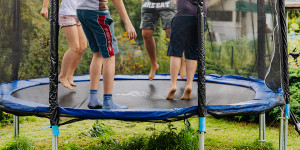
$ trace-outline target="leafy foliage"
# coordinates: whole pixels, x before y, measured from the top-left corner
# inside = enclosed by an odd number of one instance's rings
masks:
[[[2,147],[0,145],[0,150],[33,150],[33,145],[32,147],[33,143],[30,140],[24,137],[20,137],[16,138],[13,138],[7,143]]]
[[[289,33],[300,33],[300,11],[298,10],[291,10],[289,11],[288,12],[289,16],[288,17],[289,20],[288,25],[288,29]]]
[[[13,116],[10,114],[0,111],[0,128],[2,126],[6,126],[4,125],[10,124],[11,121]]]
[[[93,137],[102,137],[108,135],[113,135],[113,133],[112,129],[103,123],[94,123],[90,130],[87,134],[88,136]]]

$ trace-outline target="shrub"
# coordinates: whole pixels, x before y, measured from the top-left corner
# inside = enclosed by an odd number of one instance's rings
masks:
[[[33,149],[32,142],[28,139],[24,137],[20,137],[18,138],[14,138],[12,139],[3,146],[3,147],[2,149],[0,146],[1,150],[31,150]]]
[[[13,117],[13,115],[0,111],[0,127],[3,126],[7,125],[7,124],[11,123],[11,121]]]
[[[106,135],[113,135],[113,130],[109,127],[107,126],[103,123],[97,123],[95,122],[88,133],[87,134],[88,136],[93,137],[102,137]]]

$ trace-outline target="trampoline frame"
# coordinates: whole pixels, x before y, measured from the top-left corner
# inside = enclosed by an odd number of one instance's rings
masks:
[[[259,114],[280,105],[283,105],[281,97],[282,93],[273,92],[265,86],[264,81],[253,77],[245,77],[233,75],[206,75],[205,83],[210,83],[241,87],[250,89],[255,92],[255,97],[247,101],[233,103],[220,105],[221,104],[211,104],[206,106],[206,108],[211,115],[222,117],[220,116],[238,115]],[[191,116],[197,113],[197,108],[191,108],[195,105],[191,105],[184,108],[176,107],[176,109],[148,108],[144,111],[139,109],[129,109],[130,117],[120,117],[126,115],[120,115],[117,113],[123,113],[123,110],[116,110],[112,113],[106,112],[103,115],[102,109],[96,110],[78,108],[81,110],[77,112],[77,108],[59,107],[60,111],[60,116],[65,117],[72,117],[84,119],[107,119],[111,116],[111,119],[129,120],[146,121],[152,121],[149,117],[155,120],[163,120],[167,121],[172,120],[180,120]],[[49,78],[38,78],[40,79],[18,80],[0,84],[0,88],[5,90],[0,91],[2,98],[0,108],[1,109],[16,115],[21,116],[33,115],[41,117],[45,117],[49,118],[49,108],[45,103],[41,104],[21,99],[13,96],[15,93],[21,90],[37,86],[49,84]],[[130,80],[138,82],[141,81],[148,81],[148,75],[115,75],[115,81],[126,81]],[[90,75],[78,75],[73,77],[75,82],[90,82]],[[153,82],[158,81],[169,81],[171,77],[169,74],[158,74]],[[151,113],[155,113],[163,110],[164,115],[151,115]],[[141,117],[137,115],[133,116],[132,113],[145,114]],[[174,116],[174,114],[178,115],[189,114],[182,117]],[[194,78],[194,82],[198,80],[197,73]]]

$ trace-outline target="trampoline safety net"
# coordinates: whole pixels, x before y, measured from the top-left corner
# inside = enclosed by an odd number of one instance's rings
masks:
[[[243,107],[241,103],[250,105],[257,97],[260,101],[257,105],[257,111],[261,112],[282,104],[281,91],[281,70],[280,66],[281,36],[279,24],[278,0],[206,0],[207,12],[205,26],[205,68],[207,81],[215,84],[208,84],[209,87],[216,86],[215,88],[208,88],[207,92],[218,97],[226,97],[214,93],[214,89],[221,87],[225,90],[229,88],[217,84],[227,84],[231,86],[239,86],[250,90],[245,101],[234,105],[229,103],[231,111],[233,107]],[[0,54],[0,110],[16,114],[34,115],[47,117],[47,103],[39,103],[38,97],[48,102],[48,81],[50,61],[49,56],[50,25],[49,20],[39,16],[42,5],[42,0],[30,0],[14,1],[0,0]],[[135,87],[148,89],[144,91],[154,92],[161,91],[161,95],[157,94],[151,97],[155,105],[161,112],[174,111],[180,112],[181,117],[185,114],[191,115],[196,112],[197,100],[197,74],[194,81],[193,99],[182,106],[193,109],[176,111],[184,102],[179,100],[174,101],[176,107],[163,107],[167,103],[165,97],[168,91],[169,81],[159,82],[159,85],[164,84],[165,89],[154,91],[156,83],[147,81],[147,76],[141,76],[150,72],[150,63],[144,44],[141,39],[137,42],[124,40],[124,28],[116,22],[115,30],[120,49],[120,53],[116,55],[116,75],[133,73],[138,76],[120,76],[119,80],[138,80]],[[82,92],[79,97],[83,102],[72,101],[75,109],[87,110],[85,101],[89,90],[89,75],[89,67],[92,57],[91,50],[87,48],[76,70],[74,75],[86,75],[74,77],[75,81],[86,81],[82,85],[83,89],[75,89],[72,93],[59,85],[59,98],[72,98],[72,94]],[[64,54],[68,49],[68,43],[60,27],[59,36],[59,69]],[[216,115],[227,115],[222,111],[217,108],[227,109],[224,102],[213,102],[207,111]],[[67,114],[72,111],[66,104],[68,100],[59,100],[61,107],[60,111],[65,113],[64,115],[80,118],[84,118],[84,114],[73,113]],[[169,58],[160,52],[162,56],[158,56],[161,66],[159,73],[169,74]],[[129,13],[130,17],[135,24],[135,28],[139,32],[140,13]],[[150,98],[149,93],[133,89],[129,95]],[[272,106],[260,108],[270,97],[276,99],[274,103],[266,102]],[[157,75],[155,80],[170,80],[169,75]],[[257,89],[265,92],[265,100],[255,94]],[[32,91],[23,95],[15,92],[29,89],[30,87],[34,87]],[[128,96],[125,88],[122,93],[116,92],[115,96]],[[237,99],[243,95],[239,94],[226,96]],[[243,113],[256,111],[251,106],[250,110],[243,109]],[[115,13],[113,6],[109,1],[110,12]],[[158,48],[167,48],[167,40],[164,47],[157,43]],[[242,113],[227,111],[235,116]],[[115,90],[124,83],[116,83]],[[99,111],[103,116],[110,111]],[[145,110],[136,110],[136,113],[145,113]],[[152,120],[156,118],[151,116],[143,120]],[[117,119],[130,120],[134,118],[115,118]],[[184,81],[180,81],[179,85],[184,87]],[[24,113],[23,111],[35,111],[35,113]],[[97,113],[94,109],[93,112],[86,112],[86,114]],[[121,21],[117,16],[115,20],[115,22]],[[170,115],[165,118],[157,118],[164,119],[177,115]],[[166,36],[155,32],[160,37]],[[22,109],[14,110],[21,105]],[[238,91],[228,91],[234,94]],[[160,105],[158,101],[165,101]],[[140,6],[140,1],[135,5]],[[126,105],[126,101],[120,103]],[[119,116],[127,114],[120,113]],[[129,108],[128,112],[133,111]],[[102,80],[99,85],[102,86]],[[87,118],[96,118],[92,116]],[[39,96],[35,96],[42,92]],[[30,97],[22,97],[26,95]]]

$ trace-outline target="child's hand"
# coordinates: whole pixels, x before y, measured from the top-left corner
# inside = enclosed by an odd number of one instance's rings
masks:
[[[44,17],[44,18],[48,18],[48,9],[46,8],[42,8],[41,13],[40,11],[40,15]]]
[[[135,29],[132,24],[128,25],[125,25],[125,29],[127,33],[128,38],[131,39],[136,39],[137,35]]]

